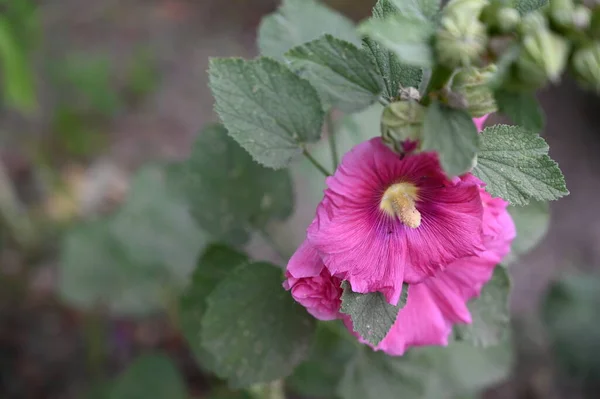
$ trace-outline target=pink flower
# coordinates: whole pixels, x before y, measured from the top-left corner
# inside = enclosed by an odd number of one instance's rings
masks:
[[[366,293],[380,291],[392,305],[398,302],[403,282],[415,284],[435,275],[458,259],[479,254],[483,252],[482,219],[483,206],[479,194],[480,183],[474,179],[448,179],[440,167],[437,155],[433,153],[422,153],[401,158],[385,146],[379,138],[374,138],[355,147],[346,155],[336,173],[326,180],[328,187],[323,200],[317,210],[317,216],[307,231],[307,241],[316,251],[330,274],[348,281],[355,292]]]
[[[484,130],[483,129],[483,127],[486,121],[489,116],[489,114],[487,114],[483,116],[478,118],[473,118],[473,122],[474,122],[476,126],[478,131]]]

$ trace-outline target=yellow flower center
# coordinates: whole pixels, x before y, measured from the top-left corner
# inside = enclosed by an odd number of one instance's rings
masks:
[[[418,188],[413,184],[405,182],[399,182],[401,183],[396,183],[387,188],[382,197],[380,204],[380,210],[381,210],[391,217],[397,217],[402,223],[411,228],[416,228],[420,226],[421,222],[421,214],[416,208],[415,203],[418,199]]]

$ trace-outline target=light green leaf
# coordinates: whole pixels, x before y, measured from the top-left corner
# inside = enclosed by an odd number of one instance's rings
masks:
[[[495,97],[500,112],[506,115],[516,124],[537,132],[541,132],[544,127],[544,113],[533,93],[521,92],[512,92],[504,90],[496,90]]]
[[[477,346],[482,346],[486,347],[500,343],[506,336],[510,328],[509,303],[509,297],[511,286],[510,278],[506,269],[500,266],[494,268],[494,273],[491,279],[483,288],[479,297],[472,300],[468,305],[472,318],[473,323],[469,325],[459,324],[455,326],[455,333],[458,340],[465,341]]]
[[[117,379],[114,383],[114,387],[109,397],[111,399],[142,399],[155,398],[186,399],[188,396],[184,382],[180,374],[170,359],[164,355],[154,354],[146,354],[137,358]]]
[[[404,284],[401,296],[396,306],[388,304],[384,295],[378,292],[363,294],[352,292],[349,282],[345,281],[342,284],[343,292],[341,299],[342,303],[340,311],[350,316],[352,320],[354,330],[363,338],[372,344],[376,345],[383,340],[396,320],[398,313],[406,304],[408,297],[408,285]]]
[[[282,4],[277,11],[263,18],[258,33],[258,44],[261,54],[283,60],[283,55],[291,48],[316,39],[326,33],[357,45],[361,44],[353,22],[318,1],[312,0],[283,0]]]
[[[448,175],[453,176],[459,175],[469,170],[473,165],[478,148],[478,132],[471,118],[467,112],[450,108],[434,101],[428,108],[424,121],[422,151],[436,151],[439,153],[441,165]]]
[[[514,7],[523,15],[541,8],[546,6],[548,4],[548,0],[513,0]]]
[[[307,355],[315,326],[314,320],[282,287],[281,269],[267,263],[255,263],[239,267],[222,281],[207,298],[207,310],[203,319],[201,333],[203,346],[215,359],[214,370],[220,377],[227,379],[232,387],[239,388],[262,382],[267,382],[288,376],[293,370]]]
[[[171,166],[169,178],[173,185],[183,193],[191,207],[192,214],[202,228],[209,233],[215,240],[224,241],[233,245],[239,245],[248,241],[250,231],[263,228],[270,219],[285,219],[291,214],[294,204],[292,185],[288,170],[274,171],[258,165],[227,133],[221,125],[215,125],[205,129],[197,138],[190,158],[184,163]]]
[[[557,164],[547,155],[549,148],[545,141],[536,133],[518,126],[497,125],[487,128],[482,132],[478,161],[473,173],[487,184],[486,189],[491,195],[500,197],[515,205],[527,205],[531,199],[540,200],[553,200],[564,196],[569,193],[566,187],[564,178]]]
[[[384,90],[383,94],[384,98],[391,102],[399,95],[399,89],[402,87],[413,87],[418,88],[421,81],[422,73],[420,68],[402,64],[395,53],[382,46],[376,41],[368,37],[363,39],[363,46],[365,50],[370,56],[377,67],[378,72],[383,79],[384,83]],[[399,11],[390,3],[390,0],[378,0],[373,10],[373,19],[381,20],[394,15]]]
[[[199,364],[211,368],[214,362],[209,354],[201,345],[201,323],[206,310],[206,299],[221,280],[237,267],[248,262],[248,258],[243,254],[223,245],[213,244],[207,248],[199,260],[190,285],[180,299],[180,315],[181,329],[190,346],[193,353]]]
[[[434,26],[431,22],[419,19],[415,19],[398,14],[387,17],[383,19],[375,18],[370,19],[363,23],[359,27],[359,32],[369,37],[395,53],[401,62],[410,65],[428,68],[432,66],[433,62],[433,53],[430,43],[434,30]]]
[[[279,62],[266,58],[248,61],[240,59],[211,59],[209,70],[210,84],[216,103],[215,108],[231,136],[261,164],[275,169],[287,166],[294,157],[301,152],[304,144],[319,140],[324,116],[319,97],[315,89],[305,80],[299,77]]]
[[[542,239],[546,234],[548,230],[550,219],[549,203],[541,201],[531,201],[527,206],[509,206],[508,210],[512,217],[516,227],[517,235],[513,241],[511,247],[511,252],[504,258],[503,263],[509,265],[517,260],[521,256],[532,250]]]
[[[416,17],[425,20],[434,21],[440,9],[441,0],[391,0],[401,14],[407,17]]]
[[[408,398],[415,399],[424,397],[432,376],[431,372],[434,364],[431,358],[411,351],[400,357],[389,356],[382,352],[375,352],[366,347],[357,352],[353,359],[347,363],[343,377],[338,387],[338,395],[343,399],[389,399]]]
[[[337,39],[330,35],[326,35],[319,39],[294,48],[285,55],[291,62],[292,68],[298,71],[304,78],[308,79],[319,92],[324,104],[336,107],[347,113],[356,112],[376,102],[383,89],[383,78],[377,74],[375,65],[367,53],[350,43]]]
[[[290,377],[286,379],[286,384],[296,393],[305,397],[318,398],[331,398],[336,396],[336,388],[344,373],[343,367],[356,352],[356,347],[347,339],[332,331],[336,326],[332,323],[340,323],[339,328],[346,329],[340,321],[320,324],[308,359],[298,366]]]
[[[67,302],[80,308],[87,309],[100,305],[117,314],[134,315],[145,314],[165,308],[170,301],[186,287],[198,256],[204,245],[206,237],[190,217],[187,204],[166,186],[163,169],[155,166],[143,168],[135,178],[130,191],[130,195],[120,212],[110,219],[87,223],[69,231],[64,241],[61,256],[59,288],[61,295]]]

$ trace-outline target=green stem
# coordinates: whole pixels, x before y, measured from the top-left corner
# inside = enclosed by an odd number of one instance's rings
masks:
[[[322,165],[305,149],[303,149],[303,153],[306,158],[324,175],[327,177],[332,175],[331,174],[323,165]]]
[[[329,144],[331,153],[333,169],[336,170],[338,165],[338,156],[336,142],[334,123],[333,120],[332,113],[331,111],[327,113],[327,131]]]
[[[441,65],[436,65],[433,70],[426,90],[422,100],[422,105],[429,105],[432,99],[432,95],[435,96],[437,92],[444,88],[446,86],[454,71],[451,69]]]
[[[107,326],[100,312],[94,309],[89,313],[85,315],[84,324],[84,329],[86,345],[88,371],[95,382],[99,382],[103,380],[104,376],[104,369],[106,357],[106,344]]]

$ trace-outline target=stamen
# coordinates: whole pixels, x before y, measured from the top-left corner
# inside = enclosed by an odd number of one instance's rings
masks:
[[[411,228],[416,228],[420,226],[421,222],[421,214],[416,208],[415,203],[418,199],[418,188],[413,184],[405,182],[392,184],[383,194],[380,204],[380,209],[388,215],[392,217],[397,217],[402,223]]]

